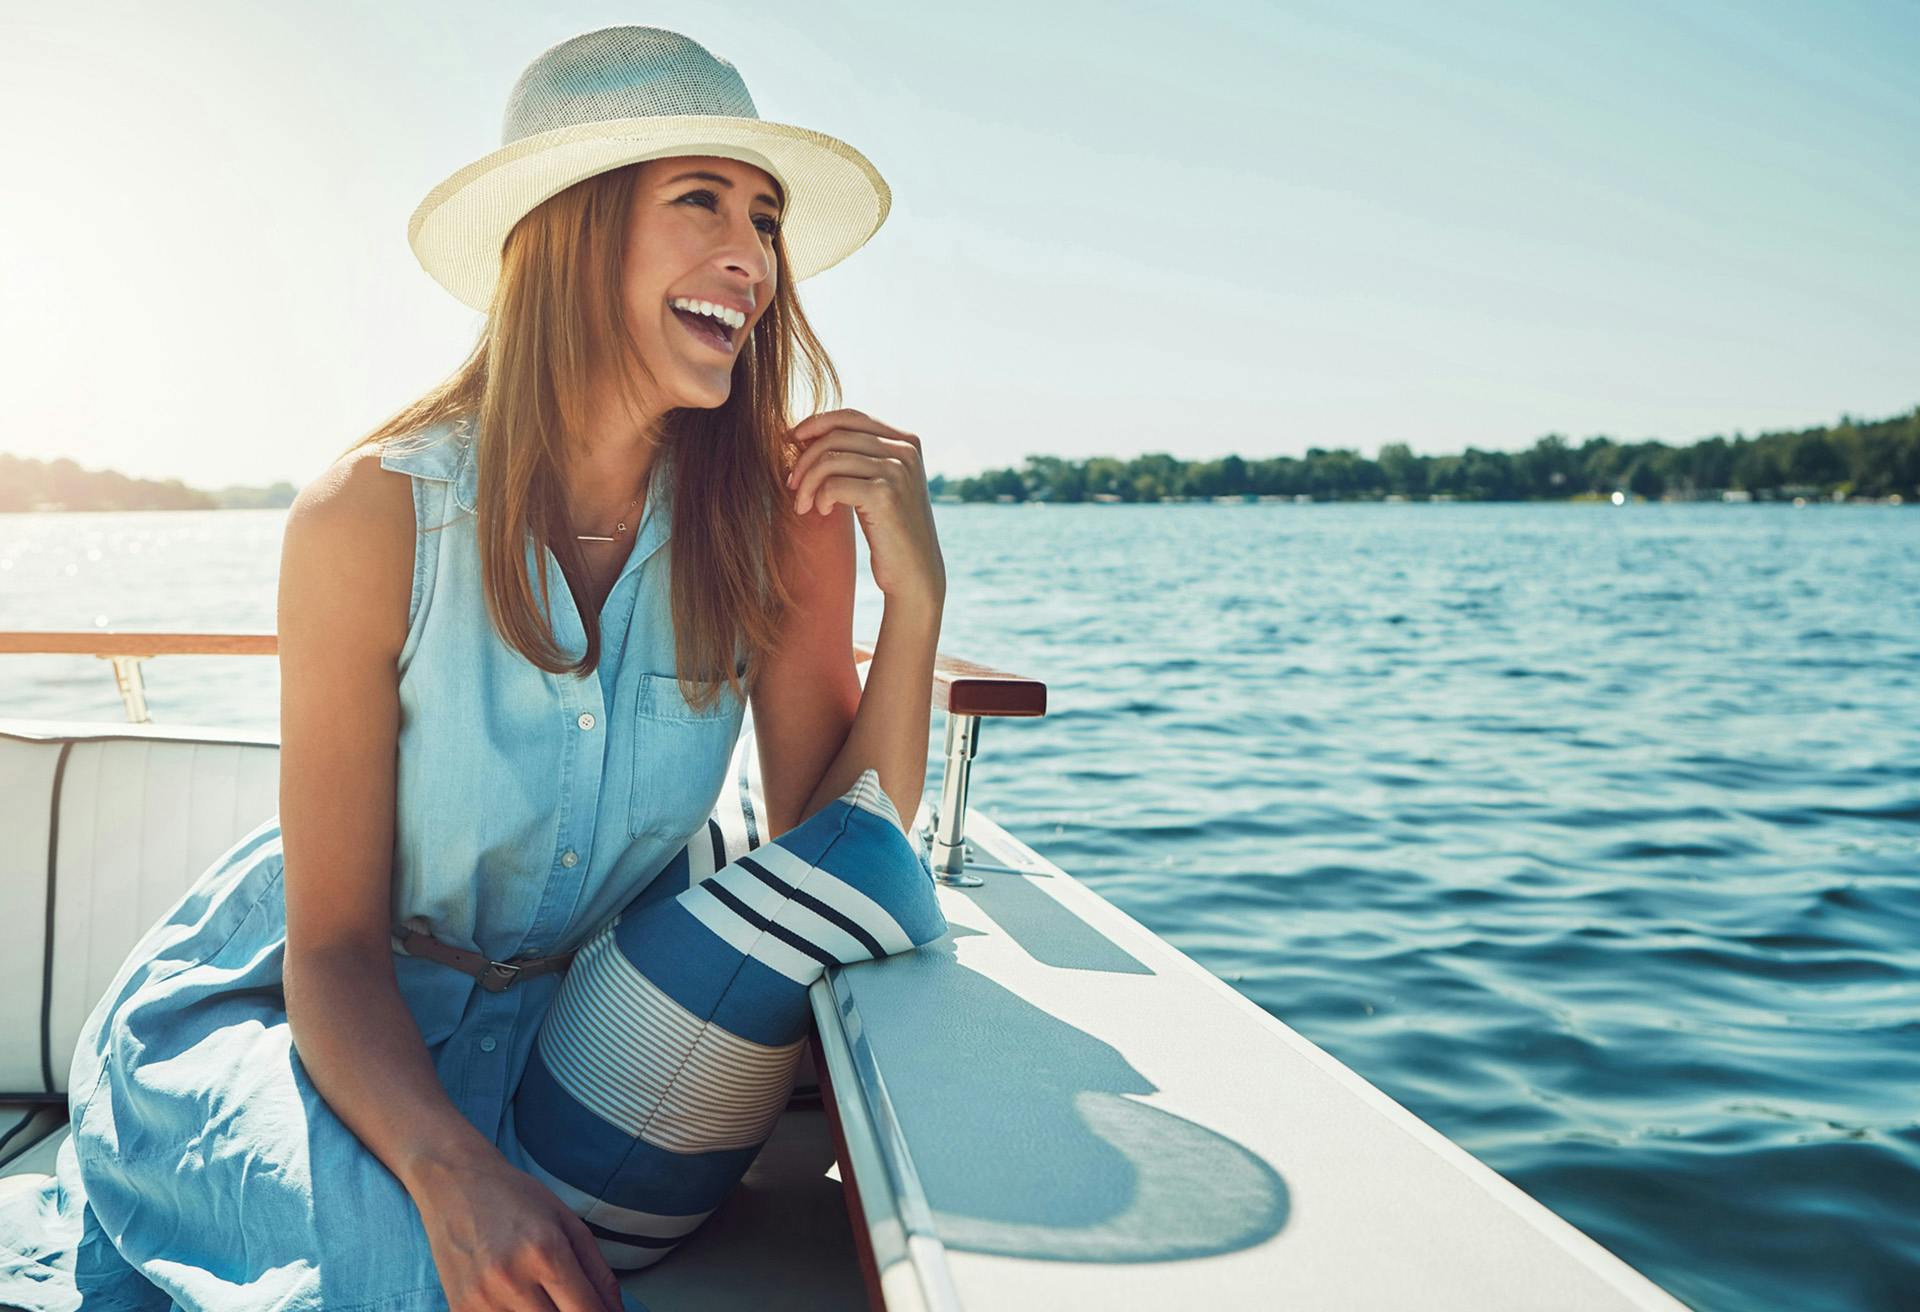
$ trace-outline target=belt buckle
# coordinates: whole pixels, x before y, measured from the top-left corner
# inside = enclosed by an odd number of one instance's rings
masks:
[[[509,962],[490,961],[477,978],[482,987],[494,992],[499,992],[514,984],[523,967]]]

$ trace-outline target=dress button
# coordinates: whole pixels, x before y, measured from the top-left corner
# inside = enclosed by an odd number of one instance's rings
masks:
[[[594,727],[595,721],[595,716],[590,712],[582,712],[579,716],[577,722],[579,726],[582,730],[590,730]]]
[[[577,853],[573,849],[569,849],[562,854],[561,863],[565,866],[570,868],[576,865],[578,861]]]
[[[491,1036],[486,1036],[481,1039],[478,1045],[483,1052],[490,1052],[494,1051],[497,1045],[496,1040]]]

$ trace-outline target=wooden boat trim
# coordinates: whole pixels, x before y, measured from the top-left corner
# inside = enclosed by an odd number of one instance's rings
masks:
[[[148,658],[164,655],[277,655],[277,633],[270,631],[151,631],[102,629],[74,631],[0,631],[0,654],[64,654]]]
[[[1003,717],[1038,717],[1046,714],[1046,685],[1042,682],[936,652],[934,709],[960,715]],[[870,644],[855,643],[853,650],[856,665],[871,660],[873,648]]]
[[[277,633],[270,630],[203,631],[98,630],[70,631],[0,630],[0,655],[88,655],[117,660],[139,660],[168,655],[277,656]],[[959,715],[998,717],[1037,717],[1046,714],[1046,685],[1040,681],[943,654],[936,653],[932,709]],[[871,660],[874,645],[855,642],[851,653],[856,666]]]

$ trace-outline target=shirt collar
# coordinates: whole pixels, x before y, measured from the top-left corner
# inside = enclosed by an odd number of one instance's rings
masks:
[[[465,419],[442,419],[413,434],[394,439],[384,447],[380,463],[383,468],[433,480],[451,483],[455,501],[462,510],[471,513],[477,502],[477,468],[473,455],[469,421]]]
[[[471,420],[461,418],[434,422],[419,433],[395,440],[384,450],[381,467],[452,484],[454,500],[462,510],[472,514],[477,503],[478,472]],[[657,456],[648,480],[648,495],[628,562],[634,566],[641,562],[670,537],[672,465],[670,451],[664,448]]]

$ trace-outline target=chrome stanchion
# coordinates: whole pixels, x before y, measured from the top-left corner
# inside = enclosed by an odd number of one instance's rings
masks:
[[[976,887],[985,882],[977,876],[965,873],[964,868],[969,850],[965,841],[965,825],[971,762],[978,750],[981,716],[947,713],[943,780],[940,801],[933,811],[929,862],[937,882],[956,887]]]
[[[119,691],[122,697],[130,722],[139,724],[151,722],[145,698],[141,667],[142,656],[112,656],[104,658],[111,661]]]

